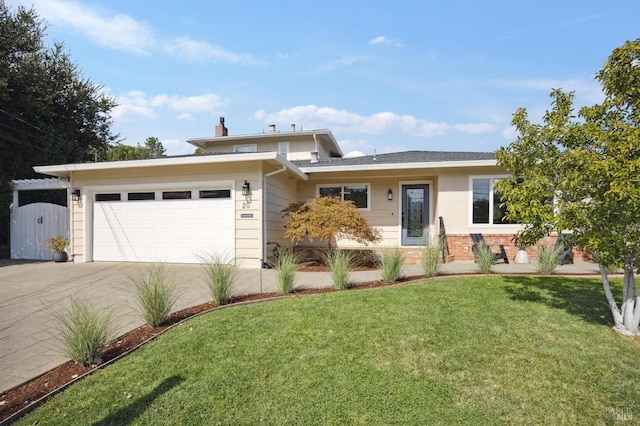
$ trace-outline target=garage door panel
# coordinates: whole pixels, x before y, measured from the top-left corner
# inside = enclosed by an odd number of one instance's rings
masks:
[[[94,261],[125,261],[195,263],[199,262],[199,257],[214,252],[235,254],[235,227],[233,203],[229,200],[209,199],[205,200],[173,200],[94,202]]]

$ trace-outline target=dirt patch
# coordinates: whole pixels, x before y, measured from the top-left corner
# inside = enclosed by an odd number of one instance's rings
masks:
[[[209,302],[185,309],[171,314],[165,324],[154,328],[146,325],[136,328],[114,340],[102,353],[101,364],[85,367],[72,361],[67,362],[51,370],[46,373],[0,395],[0,422],[3,422],[51,393],[64,387],[78,378],[101,367],[106,363],[126,355],[170,327],[198,314],[209,311],[217,307],[213,302]],[[396,282],[375,281],[363,283],[353,286],[348,290],[355,290],[394,285],[425,278],[422,276],[404,278]],[[245,303],[283,296],[276,293],[261,293],[235,297],[231,300],[230,305]],[[303,295],[329,293],[337,290],[329,287],[298,290],[286,296],[293,297]],[[301,265],[300,271],[326,271],[326,265],[313,263],[308,265]],[[359,268],[368,268],[364,265]]]

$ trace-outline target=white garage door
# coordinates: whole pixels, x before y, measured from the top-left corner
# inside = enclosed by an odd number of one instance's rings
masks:
[[[176,263],[199,263],[200,257],[216,253],[232,258],[235,254],[235,243],[234,206],[230,188],[205,190],[122,192],[98,193],[94,195],[93,214],[93,261],[171,262]]]

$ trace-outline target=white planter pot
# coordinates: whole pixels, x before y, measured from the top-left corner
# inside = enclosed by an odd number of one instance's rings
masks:
[[[515,256],[514,263],[519,264],[526,264],[530,263],[527,251],[523,248],[522,248],[520,249],[519,249]]]

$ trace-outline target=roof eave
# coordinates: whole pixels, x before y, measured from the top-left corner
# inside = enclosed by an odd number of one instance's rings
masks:
[[[303,173],[326,172],[361,171],[385,170],[404,169],[437,168],[451,168],[474,167],[486,167],[497,166],[497,161],[493,159],[491,160],[476,160],[454,161],[429,162],[411,163],[387,163],[377,164],[355,165],[333,166],[298,167]]]
[[[81,171],[110,170],[133,168],[139,168],[204,164],[210,164],[249,161],[267,161],[278,167],[286,166],[288,172],[296,178],[306,180],[307,178],[306,174],[293,164],[279,155],[275,152],[263,152],[259,153],[245,153],[218,155],[208,155],[184,157],[169,157],[153,159],[89,163],[80,163],[45,166],[34,166],[33,168],[37,173],[64,178],[68,178],[70,173]]]

